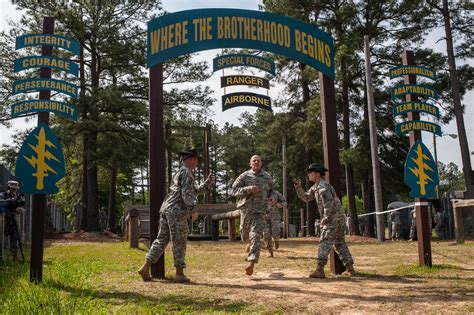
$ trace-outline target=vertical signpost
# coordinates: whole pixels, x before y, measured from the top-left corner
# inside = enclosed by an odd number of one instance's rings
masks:
[[[40,78],[30,78],[16,81],[13,86],[13,95],[39,91],[39,100],[30,99],[11,104],[11,116],[15,118],[30,113],[38,113],[38,126],[28,135],[19,152],[16,163],[16,175],[22,182],[21,192],[33,195],[32,210],[32,233],[30,275],[30,281],[37,283],[42,281],[43,266],[45,210],[47,205],[47,195],[58,192],[56,184],[65,174],[64,158],[59,141],[49,127],[49,112],[57,113],[73,120],[77,120],[77,110],[74,104],[50,99],[52,90],[77,98],[77,86],[64,81],[52,79],[52,68],[78,76],[78,66],[70,60],[52,57],[53,53],[53,45],[79,55],[80,46],[78,42],[59,35],[54,35],[54,26],[55,18],[46,16],[43,20],[43,34],[27,34],[16,38],[16,49],[41,45],[41,56],[31,56],[15,60],[14,72],[19,72],[27,69],[40,67]]]
[[[436,190],[439,180],[436,162],[422,141],[422,131],[430,132],[441,136],[441,129],[439,125],[426,121],[420,120],[420,113],[428,114],[439,117],[439,109],[426,101],[429,99],[438,98],[436,91],[427,85],[418,85],[416,76],[420,75],[435,80],[436,76],[432,69],[416,66],[414,52],[405,50],[402,57],[403,66],[390,69],[390,79],[400,76],[404,76],[404,85],[392,88],[392,98],[394,102],[399,97],[403,97],[406,101],[402,103],[395,103],[393,110],[394,116],[406,114],[408,119],[396,125],[397,134],[409,133],[410,148],[405,164],[405,172],[404,176],[405,182],[411,189],[410,194],[415,200],[416,221],[418,244],[419,264],[423,266],[432,266],[431,242],[431,223],[429,219],[430,204],[428,200],[437,197]],[[424,101],[419,103],[419,96],[423,97]]]

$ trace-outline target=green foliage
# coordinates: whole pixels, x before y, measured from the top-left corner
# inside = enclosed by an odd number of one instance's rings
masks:
[[[356,195],[355,197],[356,203],[357,214],[362,214],[364,213],[363,200],[362,198]],[[346,194],[342,199],[342,204],[344,209],[348,209],[349,207],[348,197]]]

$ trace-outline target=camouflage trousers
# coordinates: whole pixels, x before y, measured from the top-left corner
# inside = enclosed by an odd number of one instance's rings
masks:
[[[414,240],[416,236],[417,238],[416,223],[416,219],[412,219],[410,230],[410,239]]]
[[[263,233],[263,237],[266,249],[271,249],[273,248],[273,244],[272,239],[278,240],[280,236],[280,220],[276,220],[271,218],[265,218],[265,225]]]
[[[262,237],[263,231],[265,227],[264,214],[262,213],[247,213],[241,211],[241,220],[240,224],[241,236],[242,242],[246,243],[250,243],[250,250],[247,257],[247,261],[251,262],[258,263],[259,258],[260,254],[260,241]]]
[[[323,265],[327,264],[329,252],[334,247],[342,261],[345,266],[353,264],[353,260],[350,252],[345,242],[345,223],[343,222],[340,224],[336,224],[332,226],[324,226],[322,229],[321,236],[319,241],[319,245],[317,257],[318,264]]]
[[[146,255],[146,259],[154,263],[160,258],[169,242],[171,241],[174,261],[174,266],[178,268],[185,268],[186,266],[185,261],[186,247],[188,231],[187,211],[176,211],[171,212],[160,212],[160,222],[159,231],[157,237],[153,242],[151,247]]]

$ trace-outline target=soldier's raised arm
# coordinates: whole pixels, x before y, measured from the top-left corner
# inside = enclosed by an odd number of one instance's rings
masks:
[[[305,202],[309,202],[315,199],[314,191],[313,186],[306,192],[303,189],[301,185],[301,179],[300,181],[299,179],[295,181],[294,185],[298,196],[301,200]]]
[[[214,176],[211,174],[209,174],[209,175],[205,182],[199,186],[195,187],[195,193],[196,195],[203,194],[210,190],[211,187],[214,183]]]

